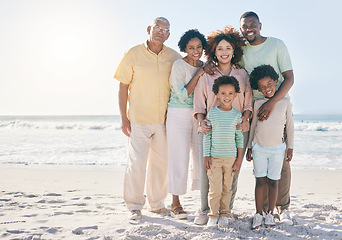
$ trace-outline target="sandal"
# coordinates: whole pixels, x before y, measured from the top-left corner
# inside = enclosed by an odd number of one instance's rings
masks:
[[[174,207],[171,203],[171,216],[178,219],[187,219],[187,213],[185,212],[180,204],[175,206]]]

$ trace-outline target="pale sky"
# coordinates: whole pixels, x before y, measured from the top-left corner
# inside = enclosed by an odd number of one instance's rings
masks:
[[[117,99],[118,83],[113,77],[116,69],[125,52],[131,47],[144,42],[148,38],[146,28],[155,17],[164,16],[171,22],[171,36],[164,44],[178,51],[177,43],[181,35],[189,29],[196,28],[206,36],[211,32],[230,24],[239,30],[239,18],[246,11],[252,10],[258,14],[263,26],[261,32],[262,36],[270,36],[282,39],[287,46],[291,57],[295,75],[295,84],[290,92],[294,114],[342,114],[342,105],[340,101],[342,94],[341,63],[342,49],[339,42],[342,38],[340,15],[342,4],[339,0],[327,0],[323,1],[301,0],[277,1],[272,0],[214,1],[173,0],[169,1],[154,0],[150,1],[132,0],[103,1],[69,0],[0,0],[0,115],[108,115],[119,114]]]

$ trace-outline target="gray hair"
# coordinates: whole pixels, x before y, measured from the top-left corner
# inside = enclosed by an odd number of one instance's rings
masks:
[[[152,27],[158,24],[156,23],[159,21],[165,22],[164,23],[168,24],[168,25],[170,29],[170,22],[164,17],[158,17],[154,19],[150,25]]]

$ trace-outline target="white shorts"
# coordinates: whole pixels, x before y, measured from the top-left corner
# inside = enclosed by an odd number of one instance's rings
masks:
[[[285,155],[286,145],[285,143],[271,147],[267,147],[261,146],[253,142],[252,145],[253,167],[254,167],[253,174],[257,177],[267,177],[272,180],[279,180],[281,177],[281,172]]]

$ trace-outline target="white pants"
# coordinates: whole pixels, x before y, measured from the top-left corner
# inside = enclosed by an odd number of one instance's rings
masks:
[[[200,152],[199,145],[198,122],[193,118],[192,114],[193,108],[168,108],[167,118],[166,123],[169,154],[169,177],[168,192],[174,195],[182,195],[186,193],[189,168],[189,162],[190,162],[191,184],[191,190],[197,190],[200,188],[199,179],[199,162]],[[190,160],[190,151],[192,154],[192,161],[188,161]]]
[[[131,123],[131,132],[128,144],[128,159],[124,181],[124,199],[129,210],[141,210],[145,203],[144,190],[146,177],[146,194],[151,210],[157,210],[164,207],[164,201],[167,195],[167,189],[168,155],[166,137],[166,130],[164,124],[143,125],[138,125]]]

